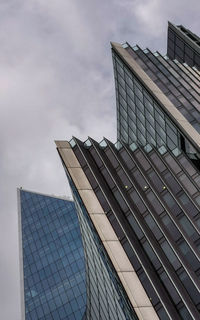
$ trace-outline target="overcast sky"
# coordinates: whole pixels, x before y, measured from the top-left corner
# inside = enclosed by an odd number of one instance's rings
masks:
[[[131,44],[135,44],[165,53],[166,49],[167,24],[168,20],[176,24],[181,24],[200,35],[200,1],[194,0],[124,0],[0,0],[0,135],[1,151],[0,164],[1,176],[0,247],[0,319],[5,320],[20,320],[20,300],[18,256],[18,237],[16,187],[19,187],[48,194],[63,195],[69,195],[65,174],[55,148],[54,140],[69,140],[74,135],[81,139],[86,139],[88,135],[100,141],[104,136],[114,141],[116,137],[115,102],[112,62],[109,42],[113,41],[122,43],[127,41]]]

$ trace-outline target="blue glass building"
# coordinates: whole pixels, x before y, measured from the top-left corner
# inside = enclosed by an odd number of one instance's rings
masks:
[[[22,282],[22,299],[23,303],[22,307],[24,319],[28,320],[39,319],[82,319],[85,313],[86,299],[85,267],[84,258],[84,253],[78,220],[73,202],[50,196],[19,190],[18,192],[19,198],[22,242],[21,242],[23,254]]]
[[[81,200],[77,193],[76,201],[78,216],[73,202],[58,198],[26,191],[18,189],[20,233],[21,237],[20,241],[21,251],[21,271],[22,305],[22,319],[28,320],[45,319],[59,320],[64,319],[66,320],[91,319],[125,320],[138,319],[129,301],[118,277],[92,224],[87,215]]]

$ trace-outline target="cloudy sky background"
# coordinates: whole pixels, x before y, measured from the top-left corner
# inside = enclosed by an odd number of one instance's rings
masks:
[[[84,140],[89,135],[100,141],[104,136],[114,141],[116,137],[115,104],[114,87],[112,64],[109,41],[114,41],[122,43],[127,41],[131,44],[138,44],[143,48],[148,47],[153,50],[159,50],[162,54],[166,52],[167,20],[177,24],[183,24],[194,32],[200,35],[200,1],[188,0],[93,0],[0,0],[0,140],[1,146],[0,169],[1,184],[0,237],[0,318],[4,320],[20,320],[20,302],[18,248],[17,205],[16,188],[21,186],[26,189],[49,194],[62,195],[69,194],[65,174],[55,148],[54,139],[71,139],[72,134]]]

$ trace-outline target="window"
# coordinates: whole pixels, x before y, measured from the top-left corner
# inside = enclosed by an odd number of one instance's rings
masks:
[[[114,155],[110,149],[107,149],[105,152],[107,156],[112,164],[114,168],[117,168],[119,164],[117,159],[116,159]]]
[[[153,171],[148,174],[148,175],[155,188],[158,192],[162,192],[163,190],[163,186],[164,186],[162,181],[160,179],[158,175]]]
[[[153,233],[157,240],[159,240],[163,235],[159,228],[152,217],[151,216],[149,213],[148,215],[146,215],[144,219],[145,219],[146,222],[152,233]]]
[[[175,254],[170,246],[167,242],[168,241],[164,241],[161,245],[162,248],[170,262],[174,268],[176,270],[180,268],[181,266],[181,265]]]
[[[166,168],[166,167],[162,161],[160,159],[156,153],[154,153],[150,156],[153,161],[153,162],[157,168],[160,172],[164,171]]]
[[[143,246],[150,260],[154,266],[157,271],[161,266],[161,264],[159,260],[156,255],[147,241],[146,240],[143,244]]]
[[[179,219],[179,220],[182,227],[188,236],[191,237],[196,233],[196,231],[192,225],[191,223],[186,216],[184,216]]]
[[[144,179],[142,175],[139,171],[140,170],[134,170],[133,173],[133,175],[135,179],[136,183],[138,183],[140,187],[144,190],[144,189],[147,185],[147,183],[145,179]]]
[[[139,240],[144,236],[144,234],[140,227],[139,226],[137,222],[133,216],[134,215],[130,214],[127,217],[127,219],[129,222],[132,228],[136,234]]]
[[[128,205],[127,207],[126,203],[118,190],[115,190],[114,193],[114,195],[116,199],[118,202],[118,203],[123,211],[126,212],[128,209]]]
[[[131,198],[132,199],[134,204],[142,214],[143,213],[146,211],[146,208],[141,199],[138,195],[136,191],[135,190],[130,193],[129,194]]]
[[[180,167],[174,159],[170,154],[167,154],[165,157],[165,159],[168,164],[174,172],[174,173],[178,174],[177,173],[181,171],[181,168]]]
[[[120,154],[126,164],[126,165],[131,171],[135,166],[135,164],[128,153],[125,149],[122,149],[122,151],[120,151]]]
[[[171,218],[167,215],[166,215],[162,217],[162,220],[164,224],[168,230],[168,231],[171,235],[171,236],[174,240],[175,241],[176,241],[181,238],[181,234],[178,230],[174,223],[172,222]]]
[[[198,210],[197,209],[190,200],[188,196],[185,195],[187,194],[184,194],[179,197],[180,201],[185,209],[189,212],[190,215],[194,217],[195,216],[198,214]]]
[[[120,168],[117,172],[117,174],[121,181],[123,185],[126,189],[130,188],[132,185],[131,181],[129,179],[123,170]]]
[[[177,182],[173,176],[172,176],[170,172],[167,172],[164,176],[165,179],[167,183],[174,193],[177,194],[180,190],[181,192],[182,188]]]
[[[192,270],[196,271],[197,270],[200,268],[200,263],[194,254],[191,249],[185,241],[183,241],[180,245],[179,243],[179,247],[186,260],[190,265]]]
[[[152,205],[156,212],[156,213],[160,215],[164,210],[164,209],[156,197],[153,193],[154,192],[149,191],[151,192],[148,192],[147,197],[150,203],[150,205]]]
[[[149,163],[146,159],[144,155],[143,155],[141,151],[137,151],[139,152],[135,153],[135,156],[139,163],[143,168],[146,172],[150,167],[151,167]]]

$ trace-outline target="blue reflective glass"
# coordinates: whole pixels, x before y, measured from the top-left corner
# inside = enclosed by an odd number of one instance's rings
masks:
[[[84,315],[86,307],[86,283],[84,253],[78,219],[76,212],[74,202],[43,195],[20,190],[21,210],[22,234],[23,260],[24,286],[25,310],[25,319],[82,319]],[[74,312],[78,312],[76,316]]]

